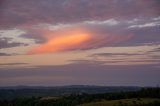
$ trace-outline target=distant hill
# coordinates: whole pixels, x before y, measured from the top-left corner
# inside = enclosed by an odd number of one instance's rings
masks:
[[[148,87],[144,87],[137,91],[115,92],[114,92],[91,94],[84,93],[80,94],[74,94],[59,96],[45,96],[46,95],[51,95],[55,93],[55,91],[52,91],[53,89],[50,91],[50,89],[34,89],[35,90],[34,93],[32,88],[32,92],[27,90],[30,90],[28,89],[17,89],[15,93],[12,93],[16,95],[13,97],[17,97],[19,98],[5,99],[0,99],[0,106],[160,106],[160,88],[158,87],[154,87],[146,88]],[[79,87],[79,86],[68,87],[68,86],[64,88],[71,89],[81,89],[81,85],[80,88]],[[85,88],[89,89],[89,88],[85,86]],[[118,89],[120,87],[114,87]],[[46,94],[47,90],[49,90],[48,94],[47,92]],[[28,94],[27,96],[27,93],[30,94],[30,97]],[[26,93],[24,93],[23,95],[23,92],[28,92]],[[39,96],[34,96],[33,95],[37,95]],[[82,88],[84,89],[84,85]],[[38,95],[40,95],[44,95],[42,96],[40,96]],[[96,87],[95,87],[96,89],[98,88]],[[9,93],[8,97],[10,95]]]
[[[30,97],[34,96],[37,97],[42,96],[40,97],[47,96],[64,96],[72,94],[82,94],[86,93],[87,94],[98,94],[103,93],[116,92],[120,92],[137,91],[141,89],[141,87],[129,86],[102,86],[84,85],[71,85],[69,86],[56,86],[52,87],[36,86],[14,86],[4,87],[0,87],[0,99],[13,99],[19,97]]]

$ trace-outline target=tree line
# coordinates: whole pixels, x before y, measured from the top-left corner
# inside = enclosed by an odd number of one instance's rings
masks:
[[[138,98],[136,99],[143,98],[159,98],[160,100],[160,88],[158,87],[156,88],[142,88],[142,89],[138,91],[126,92],[118,92],[112,93],[94,94],[89,94],[85,93],[79,94],[70,94],[72,95],[58,97],[57,99],[41,99],[45,97],[22,97],[16,98],[12,100],[0,100],[0,106],[74,106],[85,103],[96,102],[103,100],[116,100],[123,99]],[[160,101],[155,101],[154,103],[146,104],[134,104],[134,106],[160,106]],[[120,103],[119,106],[129,106],[126,104]]]

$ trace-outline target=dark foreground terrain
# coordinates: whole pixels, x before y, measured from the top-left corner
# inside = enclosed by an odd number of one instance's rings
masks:
[[[159,87],[153,88],[149,88],[129,87],[108,87],[88,86],[68,86],[66,87],[59,87],[61,88],[54,87],[48,88],[44,87],[14,87],[14,89],[9,87],[10,88],[1,88],[0,93],[0,106],[160,106],[160,89]]]
[[[125,91],[123,92],[132,91],[137,91],[141,89],[140,87],[125,86],[114,87],[116,86],[97,86],[81,85],[73,85],[71,86],[61,86],[51,87],[35,86],[21,86],[5,87],[0,87],[0,99],[13,99],[18,97],[22,98],[20,97],[38,97],[55,96],[53,97],[62,96],[67,96],[73,94],[85,94],[83,93],[90,94],[97,94],[113,92],[120,92]]]

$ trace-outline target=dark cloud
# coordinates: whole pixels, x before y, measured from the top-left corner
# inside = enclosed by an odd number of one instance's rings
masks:
[[[85,28],[92,32],[93,32],[93,34],[100,38],[102,38],[103,39],[104,43],[106,39],[107,41],[107,35],[115,35],[113,36],[122,38],[125,37],[130,36],[130,38],[124,41],[117,44],[112,45],[114,44],[108,45],[107,43],[107,46],[128,46],[143,45],[146,43],[154,43],[154,44],[160,41],[160,35],[159,37],[160,29],[160,18],[158,18],[155,20],[152,18],[147,19],[143,18],[142,19],[124,20],[112,19],[105,21],[92,21],[89,23],[83,26]],[[100,36],[105,36],[106,38],[103,38]],[[103,45],[106,46],[106,44]],[[133,28],[131,27],[134,26]]]
[[[9,38],[0,38],[0,49],[4,48],[8,48],[20,46],[27,46],[28,44],[21,43],[17,42],[11,42],[11,39]]]
[[[160,61],[160,48],[156,48],[150,51],[148,51],[148,54],[154,54],[150,56],[155,59],[159,59]],[[154,55],[155,52],[157,55]]]
[[[11,1],[9,0],[1,0],[0,15],[1,18],[0,23],[1,23],[0,28],[9,28],[21,26],[29,26],[34,24],[45,23],[53,23],[51,24],[58,23],[81,22],[81,21],[90,20],[104,20],[112,18],[131,19],[139,17],[152,17],[159,16],[160,14],[159,9],[160,11],[160,5],[159,7],[160,1],[158,0],[143,0],[139,1],[131,0],[122,0],[124,1],[118,0],[110,0],[112,1],[106,0],[91,0],[93,1],[87,0],[44,0],[24,0],[26,1],[18,0]]]
[[[144,54],[132,53],[96,53],[98,54],[94,54],[90,56],[133,56],[138,55],[142,55]]]
[[[11,56],[5,53],[0,53],[0,56]]]
[[[33,39],[35,43],[43,43],[47,40],[42,37],[40,36],[42,35],[34,32],[30,33],[32,32],[28,32],[28,33],[20,35],[20,37],[28,39]]]
[[[8,66],[13,65],[11,66],[16,65],[24,65],[28,63],[2,63],[4,64],[0,64],[0,66],[3,66],[8,65],[6,66],[10,65]]]
[[[152,53],[160,54],[160,47],[156,47],[158,48],[155,48],[147,52],[149,54],[154,54]]]
[[[12,56],[16,54],[10,54],[4,53],[0,53],[0,56]]]
[[[160,48],[157,48],[152,51],[149,52],[160,52]]]
[[[139,29],[140,28],[136,29],[131,29],[130,32],[134,35],[130,41],[129,43],[132,44],[139,44],[150,43],[152,43],[150,42],[155,43],[160,41],[160,39],[159,32],[160,34],[159,25],[158,27],[156,26],[154,27],[143,28]]]

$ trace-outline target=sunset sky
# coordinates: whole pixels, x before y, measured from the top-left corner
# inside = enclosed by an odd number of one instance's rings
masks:
[[[160,0],[0,0],[0,86],[31,85],[38,86],[36,85],[47,86],[72,85],[95,85],[118,86],[122,85],[127,86],[155,86],[160,85]]]

